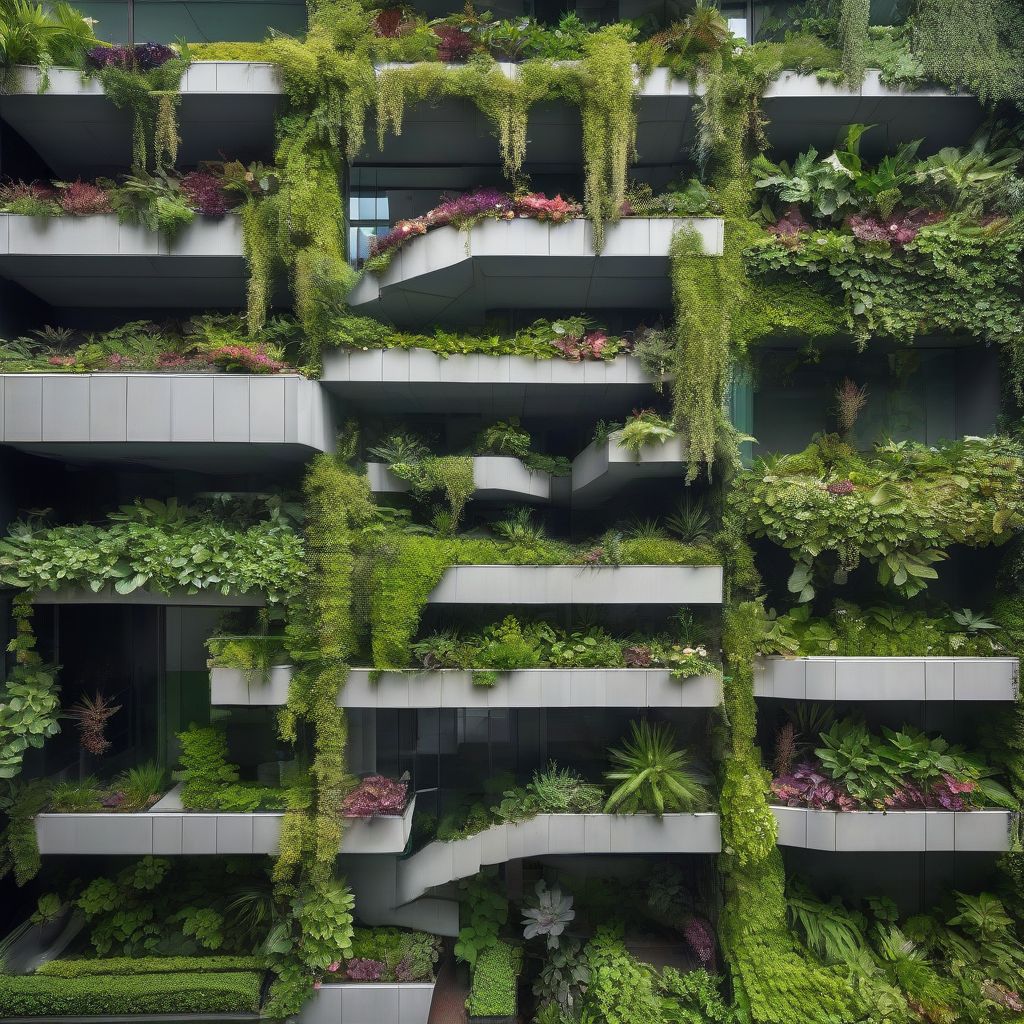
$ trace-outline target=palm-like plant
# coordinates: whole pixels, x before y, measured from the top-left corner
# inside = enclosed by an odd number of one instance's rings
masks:
[[[702,498],[692,499],[688,494],[679,505],[677,511],[665,517],[665,524],[669,531],[685,543],[697,544],[705,542],[709,539],[711,523],[711,518]]]
[[[666,812],[692,811],[705,804],[707,797],[706,789],[690,771],[690,759],[686,750],[677,747],[674,729],[665,724],[654,726],[645,721],[631,723],[631,735],[621,748],[608,751],[612,768],[604,777],[615,786],[605,805],[605,813],[631,813],[646,812],[661,815]]]

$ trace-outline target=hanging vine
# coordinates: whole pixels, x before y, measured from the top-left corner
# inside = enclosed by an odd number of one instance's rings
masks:
[[[847,84],[853,88],[859,88],[863,81],[866,67],[871,0],[841,0],[839,23],[839,41],[841,52],[841,68]]]
[[[353,784],[346,765],[347,726],[344,711],[338,707],[338,696],[348,674],[347,663],[358,645],[352,611],[352,586],[356,531],[370,516],[371,500],[366,478],[344,467],[328,454],[314,459],[304,481],[307,576],[301,601],[289,611],[288,646],[294,668],[287,701],[279,715],[279,735],[285,742],[312,746],[308,773],[289,786],[288,809],[282,826],[279,853],[274,869],[275,894],[285,922],[275,939],[273,965],[277,975],[265,1013],[275,1018],[296,1013],[311,990],[311,976],[345,954],[351,945],[354,898],[343,880],[334,877],[334,867],[343,835],[342,800]]]

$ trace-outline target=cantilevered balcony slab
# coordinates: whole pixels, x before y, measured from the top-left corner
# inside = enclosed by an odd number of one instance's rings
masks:
[[[672,298],[667,256],[674,232],[686,227],[700,234],[707,255],[721,255],[725,226],[721,218],[626,218],[607,227],[604,250],[595,256],[592,223],[581,219],[558,225],[524,218],[507,221],[487,220],[465,233],[453,227],[436,228],[406,243],[395,255],[388,269],[380,274],[365,273],[351,293],[350,304],[358,312],[378,316],[400,325],[421,325],[435,320],[454,323],[481,323],[489,310],[514,308],[539,310],[668,309]]]
[[[721,566],[647,565],[600,566],[559,565],[543,566],[464,565],[450,568],[428,597],[430,604],[509,605],[557,605],[561,604],[640,605],[720,604],[722,600],[723,575]]]
[[[966,812],[936,811],[845,812],[776,806],[772,808],[779,826],[778,845],[833,852],[1004,852],[1010,848],[1011,812],[1004,810],[982,810]]]
[[[923,140],[922,153],[932,153],[945,146],[960,146],[967,142],[983,120],[983,112],[976,98],[966,93],[952,93],[942,88],[891,88],[883,85],[878,70],[869,70],[860,89],[851,89],[845,85],[819,82],[814,75],[785,72],[767,89],[760,106],[768,120],[766,132],[776,156],[791,156],[812,146],[825,155],[832,152],[848,125],[856,123],[875,125],[861,140],[861,153],[870,160],[876,160],[905,142]]]
[[[493,456],[474,456],[473,461],[474,499],[486,501],[548,502],[561,490],[567,492],[569,487],[558,488],[560,481],[546,473],[531,471],[518,458]],[[409,482],[395,475],[385,463],[367,463],[367,472],[371,491],[376,494],[389,494],[404,493],[410,490]]]
[[[579,507],[591,507],[600,503],[620,488],[638,480],[682,477],[688,457],[688,446],[682,437],[674,437],[662,444],[645,445],[636,453],[619,445],[617,432],[604,442],[591,444],[573,460],[571,478],[572,504]]]
[[[667,669],[523,669],[500,673],[492,686],[475,685],[473,672],[458,670],[413,670],[384,672],[374,681],[371,669],[352,668],[338,697],[338,705],[349,709],[462,708],[528,709],[590,707],[654,708],[715,707],[722,703],[722,681],[710,675],[674,680]],[[210,670],[211,702],[214,706],[280,706],[286,703],[292,671],[290,666],[277,666],[264,677],[240,670],[216,667]]]
[[[1019,660],[1014,658],[883,657],[807,657],[799,658],[763,657],[756,660],[754,674],[755,696],[818,701],[1015,701],[1018,693]]]
[[[213,589],[201,590],[198,594],[176,593],[167,594],[140,588],[128,594],[117,593],[111,586],[95,592],[85,587],[74,587],[54,591],[46,588],[33,594],[33,603],[43,605],[131,605],[201,607],[263,607],[267,602],[263,595],[255,592],[225,595]]]
[[[385,409],[394,414],[471,412],[491,416],[575,416],[586,413],[608,417],[625,414],[632,408],[651,400],[655,381],[633,356],[621,356],[609,361],[572,362],[560,358],[537,359],[520,356],[456,355],[445,357],[424,349],[374,349],[363,351],[330,349],[323,354],[322,386],[361,411]]]
[[[220,308],[245,306],[246,275],[240,219],[232,214],[216,219],[198,217],[171,242],[158,233],[140,227],[121,224],[115,214],[42,218],[0,213],[0,277],[13,281],[54,307],[151,307]]]
[[[67,179],[125,172],[132,164],[132,115],[130,110],[115,108],[97,79],[84,81],[77,69],[51,68],[47,93],[39,94],[40,72],[34,68],[15,68],[14,80],[0,99],[0,117],[13,127],[42,157],[58,177]],[[275,118],[284,98],[275,66],[263,63],[195,61],[182,78],[178,117],[180,141],[178,165],[187,167],[203,160],[218,159],[220,154],[242,159],[269,158],[273,151]]]
[[[238,471],[242,466],[256,470],[276,463],[302,461],[314,453],[334,450],[335,425],[330,403],[317,382],[294,375],[260,376],[237,374],[99,373],[91,374],[0,374],[0,444],[36,454],[73,462],[122,461],[172,468]]]
[[[719,817],[715,812],[694,814],[666,814],[661,818],[648,814],[618,815],[594,814],[542,814],[523,822],[497,825],[464,840],[432,843],[397,865],[397,902],[403,904],[419,898],[432,888],[477,874],[482,867],[520,859],[562,855],[597,854],[642,854],[719,853],[721,849]]]
[[[172,855],[277,854],[283,812],[245,813],[215,813],[182,811],[176,788],[149,811],[141,813],[45,813],[36,816],[35,827],[40,853],[44,855]],[[410,837],[415,803],[414,798],[401,816],[348,820],[341,848],[345,854],[395,854],[403,851]]]

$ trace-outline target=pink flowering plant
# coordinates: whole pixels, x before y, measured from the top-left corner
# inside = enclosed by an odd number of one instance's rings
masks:
[[[380,775],[370,775],[363,779],[356,788],[343,799],[342,812],[345,817],[367,818],[379,816],[393,816],[402,814],[408,801],[408,782],[396,781]]]
[[[559,195],[552,198],[539,193],[509,194],[493,188],[482,188],[463,195],[446,198],[436,207],[419,217],[400,221],[388,232],[375,238],[372,242],[366,269],[380,273],[388,267],[395,253],[410,240],[435,228],[451,226],[459,230],[467,230],[487,219],[506,220],[525,218],[560,224],[580,216],[582,209],[580,205]]]
[[[776,776],[772,783],[773,796],[782,804],[816,809],[853,810],[887,810],[932,809],[967,811],[994,805],[1016,810],[1017,804],[1011,793],[992,776],[996,773],[980,760],[939,737],[931,737],[907,726],[898,731],[883,727],[880,734],[873,733],[859,720],[848,718],[836,722],[818,737],[822,745],[814,750],[815,756]]]

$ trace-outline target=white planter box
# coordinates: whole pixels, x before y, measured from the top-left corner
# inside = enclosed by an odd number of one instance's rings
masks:
[[[466,233],[451,227],[436,228],[407,242],[394,256],[388,268],[379,275],[366,273],[351,292],[350,303],[354,309],[384,317],[401,325],[428,322],[443,315],[447,321],[478,322],[493,308],[552,309],[667,308],[671,303],[668,256],[672,235],[684,227],[699,234],[706,255],[721,256],[724,242],[724,220],[709,218],[627,218],[606,227],[604,250],[596,255],[592,225],[583,219],[557,225],[524,218],[507,221],[484,221]]]
[[[571,477],[572,501],[575,506],[589,507],[600,503],[610,494],[635,480],[681,477],[688,458],[688,447],[683,438],[677,436],[662,444],[647,445],[635,453],[623,448],[617,441],[616,434],[603,444],[590,443],[573,461]]]
[[[552,479],[547,473],[530,471],[518,458],[493,456],[473,456],[474,497],[479,500],[533,500],[545,502],[552,499]],[[407,493],[411,488],[409,482],[395,475],[385,463],[367,463],[367,474],[372,492],[381,494],[396,493]]]
[[[314,451],[333,451],[335,430],[333,413],[318,383],[295,375],[256,376],[241,374],[98,373],[90,374],[0,374],[0,442],[28,450],[64,453],[80,458],[89,454],[93,444],[98,457],[136,459],[157,452],[164,460],[173,451],[187,452],[190,446],[224,445],[223,456],[237,466],[239,443],[274,447],[275,453],[294,449],[297,458]],[[206,448],[199,454],[208,460],[211,452]]]
[[[339,707],[375,709],[432,708],[675,707],[715,707],[721,705],[722,685],[718,677],[706,676],[675,680],[666,669],[526,669],[500,673],[493,687],[474,685],[472,672],[457,670],[423,671],[385,671],[376,682],[370,681],[372,669],[352,668],[338,698]],[[266,682],[239,669],[211,668],[211,703],[215,706],[281,706],[286,702],[292,667],[279,666],[272,669]]]
[[[596,604],[627,605],[694,604],[720,604],[722,600],[722,567],[716,566],[554,566],[465,565],[449,569],[427,600],[434,604],[510,605]]]
[[[216,219],[198,217],[170,242],[161,234],[140,227],[121,224],[115,214],[42,218],[0,213],[0,273],[49,304],[58,307],[158,307],[218,308],[243,306],[247,273],[243,256],[240,218],[232,214]]]
[[[755,667],[755,696],[822,701],[1012,701],[1018,698],[1019,660],[1012,658],[880,657],[857,658],[845,657],[809,657],[789,659],[775,656],[758,658]]]
[[[573,854],[635,854],[720,853],[721,849],[719,817],[715,812],[694,814],[667,814],[660,818],[647,814],[625,815],[587,814],[542,814],[523,822],[497,825],[469,838],[450,843],[434,842],[397,865],[397,902],[403,904],[418,899],[431,888],[476,874],[483,865],[493,865],[516,859]]]
[[[324,983],[321,988],[313,993],[296,1019],[297,1024],[427,1024],[435,983],[346,983]]]
[[[277,854],[283,812],[241,813],[184,812],[175,808],[174,790],[150,811],[139,813],[44,813],[36,817],[35,824],[40,853],[44,855],[180,855]],[[402,816],[347,820],[341,851],[346,854],[396,854],[404,851],[410,835],[415,804],[413,797]]]
[[[965,812],[934,811],[846,812],[786,807],[772,807],[779,826],[778,845],[834,852],[941,852],[981,851],[1002,852],[1009,849],[1011,812],[1003,810],[984,810]]]

